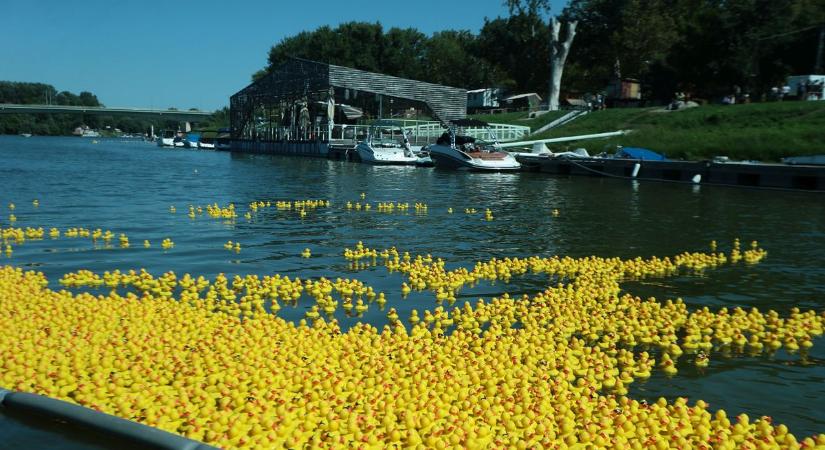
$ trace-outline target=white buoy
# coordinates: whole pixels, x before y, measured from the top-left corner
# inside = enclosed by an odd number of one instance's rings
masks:
[[[641,167],[641,164],[637,162],[634,165],[631,176],[632,178],[636,178],[637,177]]]
[[[701,174],[697,174],[692,177],[692,182],[696,184],[699,184],[701,181]]]

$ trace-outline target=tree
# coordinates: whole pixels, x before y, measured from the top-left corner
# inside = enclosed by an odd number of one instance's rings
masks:
[[[78,98],[79,104],[81,106],[95,107],[102,106],[95,94],[94,96],[91,92],[81,91]]]
[[[486,19],[477,39],[477,46],[476,56],[488,62],[495,70],[488,78],[494,79],[496,85],[512,90],[517,89],[523,92],[543,92],[547,82],[547,59],[549,39],[549,31],[544,20],[544,15],[549,9],[549,1],[525,0],[519,1],[511,0],[504,3],[510,9],[510,16],[506,18]]]
[[[417,79],[422,79],[426,77],[423,65],[423,60],[428,40],[427,36],[415,29],[411,28],[402,29],[398,28],[391,28],[384,36],[380,52],[379,63],[382,73],[404,78]]]
[[[375,71],[379,69],[384,38],[383,28],[379,23],[355,22],[348,22],[340,25],[334,30],[328,26],[323,26],[311,32],[302,32],[294,36],[285,38],[270,49],[268,60],[269,69],[279,66],[290,57],[297,57],[370,71]]]
[[[96,96],[90,92],[82,92],[78,95],[68,91],[59,91],[50,85],[42,83],[14,82],[0,81],[0,103],[29,104],[46,104],[76,106],[98,106],[99,103]],[[69,134],[78,125],[84,122],[84,116],[65,114],[20,114],[18,115],[0,115],[0,133],[16,134],[21,133],[32,133],[40,135],[54,135]],[[99,121],[98,116],[86,116],[86,125],[95,126]]]
[[[550,26],[551,30],[550,55],[550,79],[548,97],[548,110],[554,111],[559,109],[559,99],[560,87],[564,66],[571,46],[576,33],[577,22],[568,22],[565,37],[563,41],[559,39],[562,23],[556,18],[552,18]]]
[[[445,31],[436,33],[427,41],[423,58],[423,65],[425,72],[424,81],[462,88],[473,88],[491,83],[496,70],[484,59],[477,57],[475,52],[476,38],[468,31]]]
[[[534,15],[539,15],[549,13],[551,4],[549,0],[505,0],[504,3],[508,8],[511,16]]]

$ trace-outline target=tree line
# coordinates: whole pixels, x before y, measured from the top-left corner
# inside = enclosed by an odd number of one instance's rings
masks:
[[[640,80],[646,98],[653,101],[669,102],[677,91],[689,92],[694,96],[712,100],[731,93],[735,87],[755,98],[783,81],[789,74],[814,74],[820,40],[825,33],[825,0],[571,0],[558,17],[564,22],[577,21],[578,29],[565,68],[562,91],[572,96],[603,91],[610,80],[617,75]],[[444,30],[428,36],[414,28],[384,28],[380,23],[350,22],[333,27],[325,26],[284,38],[270,49],[266,67],[252,75],[254,81],[293,56],[370,71],[469,89],[496,86],[511,92],[536,92],[544,97],[548,89],[550,30],[550,0],[506,0],[509,16],[486,19],[480,31]]]
[[[173,120],[151,119],[121,115],[114,116],[102,115],[58,114],[0,114],[0,134],[14,134],[29,133],[37,135],[67,135],[72,133],[74,129],[80,126],[87,126],[93,129],[117,128],[125,133],[147,133],[153,125],[157,133],[162,128],[175,129],[179,127],[178,121]],[[85,91],[75,94],[68,91],[58,91],[53,85],[41,83],[0,81],[0,103],[21,104],[45,104],[71,106],[104,107],[95,94]],[[215,128],[228,126],[228,108],[223,108],[199,125],[205,128]]]

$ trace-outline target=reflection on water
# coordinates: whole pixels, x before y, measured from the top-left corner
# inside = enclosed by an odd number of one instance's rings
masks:
[[[102,140],[97,146],[84,139],[0,137],[0,223],[7,227],[7,203],[16,202],[17,226],[102,228],[130,235],[131,249],[95,248],[86,239],[47,239],[16,247],[12,258],[0,257],[0,263],[40,269],[54,282],[67,271],[145,268],[156,275],[169,270],[213,277],[217,274],[280,274],[310,278],[356,277],[386,294],[391,304],[399,297],[400,276],[378,266],[355,272],[340,254],[360,240],[374,248],[397,246],[401,251],[444,257],[452,267],[494,257],[539,255],[664,256],[688,250],[704,250],[712,238],[727,246],[736,236],[747,242],[755,238],[770,252],[767,259],[755,268],[727,267],[703,275],[624,284],[625,290],[642,296],[683,297],[690,307],[753,306],[785,312],[794,306],[823,310],[825,294],[825,198],[817,194],[718,188],[582,177],[565,178],[533,173],[502,174],[464,173],[409,167],[380,167],[319,159],[162,149],[141,142]],[[797,436],[825,431],[825,414],[817,405],[825,396],[824,340],[820,339],[803,365],[797,357],[715,358],[704,374],[687,368],[673,379],[658,377],[633,385],[632,395],[648,398],[679,395],[703,399],[732,413],[767,414],[788,425]],[[330,199],[332,206],[311,211],[302,219],[296,211],[261,210],[249,220],[242,217],[249,201],[293,199]],[[528,277],[508,285],[486,283],[461,291],[459,302],[502,294],[532,293],[544,289],[544,280]],[[235,224],[205,217],[187,218],[188,205],[235,203],[241,212]],[[427,202],[428,213],[346,210],[345,202]],[[392,304],[402,317],[435,306],[430,294],[413,293],[406,301]],[[379,325],[386,321],[385,312],[371,307],[363,319]],[[302,318],[306,303],[281,310],[286,318]],[[238,254],[221,248],[228,239],[243,244]],[[169,236],[177,246],[164,252],[158,244]],[[356,321],[341,312],[339,319],[345,327]],[[484,221],[484,209],[491,208],[496,220]],[[306,246],[313,252],[309,260],[299,255]],[[145,238],[153,243],[148,250],[139,245]],[[39,209],[30,204],[34,198],[41,200]],[[465,214],[465,208],[476,208],[476,214]]]

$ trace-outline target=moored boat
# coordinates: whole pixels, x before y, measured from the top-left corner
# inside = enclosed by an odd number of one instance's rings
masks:
[[[448,131],[442,134],[435,144],[430,145],[426,148],[436,167],[460,170],[485,171],[511,171],[520,169],[521,165],[514,157],[507,152],[501,150],[494,134],[487,123],[473,119],[463,119],[450,122]],[[486,129],[491,140],[485,141],[460,133],[460,129],[479,128]]]
[[[176,132],[172,130],[162,130],[160,136],[157,137],[157,145],[160,147],[174,147],[174,141],[176,137]]]
[[[408,165],[425,164],[426,156],[422,155],[421,146],[411,146],[407,133],[399,122],[389,120],[380,120],[371,125],[366,139],[356,146],[356,150],[362,162],[381,165]]]

